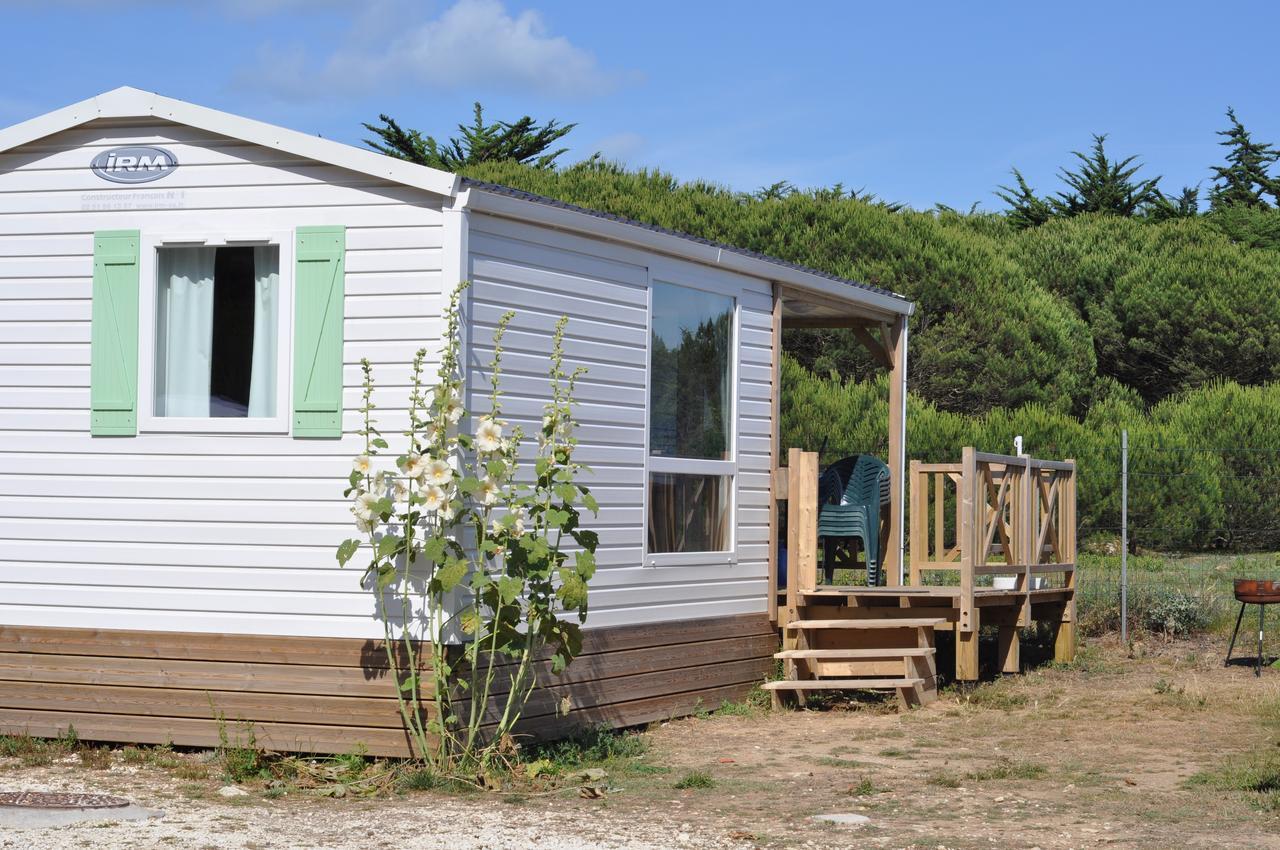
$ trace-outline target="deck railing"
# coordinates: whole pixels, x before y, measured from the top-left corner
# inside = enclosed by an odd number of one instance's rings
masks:
[[[941,464],[913,461],[910,465],[910,584],[921,585],[934,581],[934,573],[955,573],[960,588],[958,632],[975,631],[975,592],[987,577],[1002,578],[1009,595],[1021,596],[1020,627],[1031,623],[1031,603],[1037,591],[1060,590],[1074,591],[1076,562],[1076,468],[1073,460],[1057,461],[983,453],[969,447],[963,449],[961,462]],[[1074,593],[1067,593],[1064,600],[1069,607],[1063,622],[1074,622]],[[954,583],[944,575],[943,583]]]

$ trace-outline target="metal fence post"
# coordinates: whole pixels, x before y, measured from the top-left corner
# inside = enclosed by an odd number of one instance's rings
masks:
[[[1122,642],[1127,646],[1128,594],[1127,573],[1128,557],[1128,429],[1122,429],[1121,436],[1121,547],[1120,606],[1121,622],[1120,626]]]

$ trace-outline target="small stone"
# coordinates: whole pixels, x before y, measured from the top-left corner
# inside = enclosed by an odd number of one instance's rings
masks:
[[[248,792],[238,787],[229,785],[221,788],[217,792],[220,797],[229,798],[248,796]]]

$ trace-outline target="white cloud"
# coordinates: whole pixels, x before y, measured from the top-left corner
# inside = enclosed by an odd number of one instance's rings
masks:
[[[253,67],[241,70],[240,83],[291,97],[341,92],[352,95],[365,94],[381,88],[413,84],[442,90],[485,87],[555,96],[580,96],[606,93],[618,83],[618,76],[601,68],[593,54],[550,32],[542,16],[532,9],[512,16],[500,0],[459,0],[436,18],[406,28],[395,1],[387,4],[374,1],[356,21],[347,42],[318,60],[302,48],[263,46]],[[392,18],[398,25],[387,25]]]

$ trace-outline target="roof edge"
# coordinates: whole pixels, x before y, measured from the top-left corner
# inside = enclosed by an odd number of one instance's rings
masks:
[[[473,210],[509,218],[521,218],[532,209],[537,211],[533,217],[546,226],[590,235],[665,253],[707,265],[802,288],[842,301],[860,305],[889,314],[912,315],[915,304],[901,295],[863,283],[839,277],[735,246],[716,242],[665,228],[495,184],[462,178],[460,204]]]
[[[110,118],[155,118],[193,127],[427,191],[450,198],[455,196],[460,186],[460,178],[456,175],[349,145],[126,86],[118,88],[0,130],[0,153],[94,120]]]

